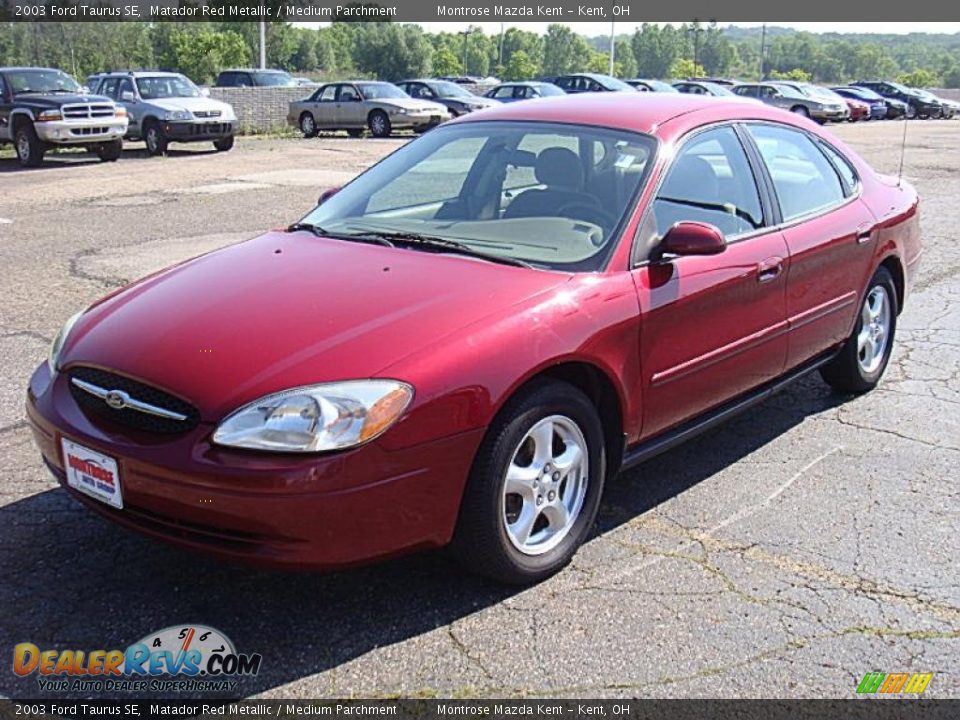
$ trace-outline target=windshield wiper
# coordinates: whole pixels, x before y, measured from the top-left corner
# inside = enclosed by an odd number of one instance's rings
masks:
[[[307,231],[319,237],[323,237],[385,246],[390,247],[394,247],[394,245],[389,239],[367,234],[334,233],[312,223],[300,222],[291,225],[287,228],[287,232]]]
[[[480,251],[457,241],[435,236],[426,235],[414,232],[369,230],[358,233],[358,237],[380,238],[389,241],[397,241],[413,245],[437,249],[498,263],[532,269],[532,265],[524,261],[511,257]]]

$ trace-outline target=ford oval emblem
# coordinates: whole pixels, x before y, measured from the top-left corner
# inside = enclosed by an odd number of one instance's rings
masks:
[[[104,400],[108,406],[116,410],[120,410],[126,407],[128,402],[129,397],[125,392],[117,390],[109,390],[104,397]]]

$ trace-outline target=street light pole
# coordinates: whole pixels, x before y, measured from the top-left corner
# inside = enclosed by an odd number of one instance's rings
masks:
[[[615,52],[615,33],[614,29],[615,23],[611,20],[611,28],[609,46],[609,75],[614,76]]]
[[[259,24],[259,65],[260,69],[266,69],[266,23],[262,19]]]
[[[764,23],[762,27],[761,42],[759,66],[759,80],[763,82],[765,73],[765,62],[766,44],[765,40],[766,36],[766,24]]]

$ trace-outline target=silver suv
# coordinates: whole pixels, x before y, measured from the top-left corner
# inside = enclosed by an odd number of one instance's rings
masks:
[[[212,142],[217,151],[227,151],[233,147],[237,120],[231,105],[208,97],[206,91],[199,88],[184,75],[177,73],[152,71],[100,73],[88,79],[96,91],[115,100],[126,108],[129,116],[128,140],[144,139],[149,155],[164,155],[170,142]]]

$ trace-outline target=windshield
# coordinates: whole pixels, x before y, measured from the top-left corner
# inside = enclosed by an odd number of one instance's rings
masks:
[[[169,76],[140,77],[135,80],[141,97],[146,100],[165,98],[188,97],[197,97],[201,95],[200,91],[192,82],[182,75]]]
[[[877,101],[882,101],[883,97],[871,89],[861,87],[857,87],[849,88],[845,88],[845,91],[853,94],[860,98]]]
[[[448,81],[440,81],[431,84],[431,88],[438,97],[474,97],[473,94],[461,86]]]
[[[547,97],[548,96],[555,96],[566,95],[566,93],[560,88],[550,83],[543,83],[536,86],[541,96]]]
[[[407,98],[410,96],[399,88],[389,83],[375,82],[369,82],[365,83],[358,83],[357,85],[363,97],[368,100],[391,99],[398,99]]]
[[[709,82],[703,82],[700,84],[709,89],[712,94],[716,96],[730,96],[735,94],[726,87],[717,83]]]
[[[839,102],[843,100],[843,98],[833,91],[827,88],[819,86],[805,86],[811,96],[835,102]]]
[[[44,93],[63,92],[76,93],[81,91],[79,84],[71,77],[62,71],[51,69],[28,69],[24,70],[7,71],[7,80],[13,95],[25,93]]]
[[[634,87],[616,78],[605,75],[596,75],[591,77],[608,89],[620,91],[625,90],[635,91]]]
[[[515,259],[543,268],[574,271],[597,271],[604,266],[652,163],[656,140],[646,135],[597,127],[539,122],[504,122],[486,121],[443,126],[402,147],[321,204],[303,220],[333,235],[376,233],[416,233],[458,242],[475,251]]]
[[[780,91],[782,95],[787,97],[794,98],[802,98],[807,97],[806,95],[792,86],[788,85],[776,85],[775,88]]]
[[[261,86],[296,86],[296,82],[290,74],[285,72],[261,72],[256,74],[256,83]]]

